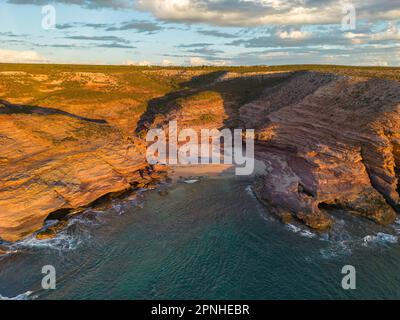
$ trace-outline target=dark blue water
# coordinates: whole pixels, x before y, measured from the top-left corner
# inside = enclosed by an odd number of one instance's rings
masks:
[[[285,226],[275,220],[257,200],[252,193],[250,186],[253,181],[232,177],[205,179],[193,184],[179,183],[169,187],[169,195],[163,197],[156,191],[148,191],[137,199],[115,200],[110,208],[96,211],[90,210],[83,215],[72,220],[69,227],[55,239],[41,242],[31,238],[9,248],[13,253],[0,258],[0,294],[4,297],[13,297],[35,299],[350,299],[400,299],[400,247],[398,243],[396,226],[384,229],[366,221],[337,212],[337,224],[330,234],[317,234],[298,226]],[[54,265],[57,271],[57,289],[49,291],[41,289],[41,268],[45,265]],[[345,291],[341,285],[342,276],[341,271],[344,265],[354,265],[357,271],[357,290]]]

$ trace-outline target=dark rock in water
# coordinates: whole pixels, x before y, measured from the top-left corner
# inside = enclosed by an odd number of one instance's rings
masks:
[[[165,181],[167,183],[172,183],[173,181],[173,179],[169,177],[167,177]]]
[[[37,239],[40,240],[52,239],[56,237],[58,232],[64,229],[68,224],[68,223],[66,220],[62,220],[51,226],[45,230],[41,232],[39,232],[36,236]]]
[[[166,189],[162,189],[164,190],[161,190],[158,192],[160,196],[168,196],[169,195],[169,191]]]
[[[36,235],[36,239],[40,240],[44,240],[51,239],[55,238],[57,234],[54,230],[50,229],[48,229],[44,231],[39,233]]]
[[[93,222],[97,221],[97,214],[96,212],[88,211],[90,212],[86,212],[84,216],[84,218],[88,220]]]
[[[293,218],[292,214],[288,213],[284,213],[280,216],[281,221],[285,224],[289,224],[289,223],[293,222]]]

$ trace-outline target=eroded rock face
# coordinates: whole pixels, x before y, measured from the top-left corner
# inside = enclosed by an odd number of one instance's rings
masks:
[[[240,111],[242,121],[248,128],[257,127],[256,156],[264,161],[269,171],[256,181],[256,191],[260,199],[285,221],[291,215],[314,229],[325,229],[331,227],[332,221],[325,209],[332,207],[344,208],[357,215],[363,216],[383,224],[389,224],[394,221],[399,207],[398,180],[400,159],[399,148],[400,118],[400,84],[394,81],[345,77],[310,72],[297,75],[287,82],[267,91],[263,97],[242,107]]]
[[[31,100],[27,93],[22,102],[13,99],[14,105],[0,100],[0,239],[13,242],[42,228],[44,220],[52,213],[84,208],[105,195],[119,193],[134,187],[141,188],[151,185],[158,175],[146,169],[144,136],[149,128],[166,126],[170,120],[177,120],[180,128],[237,128],[241,126],[256,130],[256,156],[266,164],[268,173],[256,179],[255,188],[258,198],[287,223],[297,218],[314,229],[328,229],[333,223],[329,215],[329,208],[338,207],[383,224],[393,223],[399,207],[398,180],[400,172],[400,82],[352,77],[330,73],[305,72],[247,73],[208,72],[182,74],[177,71],[162,72],[156,70],[145,72],[146,76],[137,78],[140,73],[108,76],[87,74],[78,74],[78,80],[84,80],[78,96],[66,90],[59,93],[65,99],[57,102],[57,94],[43,99],[40,107],[14,104]],[[41,92],[51,85],[58,85],[58,74],[34,80]],[[170,92],[169,77],[180,77],[184,82],[179,90]],[[103,98],[103,91],[114,93],[118,100],[111,99],[98,106],[93,102]],[[155,73],[166,82],[158,87],[157,82],[146,82]],[[38,236],[44,238],[53,236],[56,231],[53,227]],[[56,93],[64,84],[60,79],[60,88],[51,89]],[[86,95],[88,100],[80,101]]]
[[[60,112],[47,112],[45,108],[38,110],[33,110],[24,106],[10,105],[3,101],[0,105],[0,142],[1,146],[0,163],[0,238],[7,241],[15,241],[41,228],[44,221],[50,213],[62,209],[73,209],[86,206],[104,195],[129,189],[134,182],[141,179],[139,170],[146,167],[144,146],[140,141],[126,136],[118,129],[109,125],[104,121],[96,121],[92,119],[84,119]]]

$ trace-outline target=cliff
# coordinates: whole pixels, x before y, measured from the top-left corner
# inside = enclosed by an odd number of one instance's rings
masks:
[[[268,173],[256,181],[256,191],[260,199],[286,222],[295,217],[314,229],[326,229],[333,223],[329,215],[329,208],[342,208],[356,215],[363,216],[385,225],[394,222],[399,206],[398,186],[400,157],[399,151],[400,123],[400,82],[381,79],[372,79],[311,72],[299,73],[286,83],[266,91],[262,97],[240,108],[241,118],[246,127],[257,128],[257,157],[263,160],[267,166]]]
[[[133,139],[126,137],[113,127],[100,121],[78,118],[71,115],[55,112],[46,113],[46,108],[37,110],[25,106],[13,105],[2,102],[0,106],[0,136],[1,148],[0,165],[2,169],[0,173],[0,235],[3,240],[14,241],[41,228],[48,215],[62,209],[66,211],[83,207],[107,194],[129,189],[134,180],[140,178],[138,170],[146,167],[144,156],[144,146]]]
[[[0,238],[7,241],[15,241],[40,229],[46,219],[77,212],[102,197],[145,185],[158,177],[146,169],[144,136],[149,128],[166,125],[169,120],[178,120],[180,127],[209,128],[256,128],[256,157],[267,165],[267,173],[255,180],[255,190],[260,201],[285,222],[296,219],[315,229],[327,229],[334,223],[329,214],[330,209],[337,207],[386,225],[393,222],[399,209],[398,181],[400,172],[399,121],[400,85],[393,70],[387,71],[340,69],[307,71],[282,69],[245,70],[237,69],[134,69],[118,67],[73,67],[80,70],[72,70],[64,66],[45,67],[31,66],[0,66],[0,168]],[[3,67],[14,71],[1,71]]]
[[[380,224],[390,224],[394,222],[399,206],[398,179],[399,175],[400,97],[400,82],[388,78],[370,77],[369,73],[358,75],[347,72],[325,72],[297,71],[293,72],[222,73],[191,89],[182,91],[161,100],[166,103],[166,108],[157,108],[157,103],[146,111],[150,114],[144,116],[147,128],[163,125],[170,120],[178,120],[182,126],[197,127],[199,114],[212,114],[210,123],[203,123],[200,127],[242,127],[256,130],[256,158],[263,161],[267,168],[267,173],[255,180],[255,190],[260,201],[285,222],[295,219],[315,229],[324,230],[330,228],[333,222],[329,214],[330,209],[342,209],[352,214],[370,219]]]

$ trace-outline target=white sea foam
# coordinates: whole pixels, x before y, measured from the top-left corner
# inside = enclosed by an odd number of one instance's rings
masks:
[[[111,207],[117,212],[118,215],[122,215],[125,211],[122,205],[123,204],[115,204]]]
[[[195,179],[191,180],[185,180],[184,182],[187,184],[193,184],[198,182],[200,180],[196,180]]]
[[[286,228],[295,233],[299,233],[301,230],[302,229],[292,224],[286,224]]]
[[[5,297],[0,294],[0,300],[28,300],[30,296],[33,293],[30,291],[28,291],[24,293],[11,298]]]
[[[65,232],[60,232],[55,238],[49,239],[40,240],[33,236],[30,237],[16,243],[11,246],[11,249],[15,250],[16,249],[23,248],[28,249],[32,248],[37,249],[45,248],[55,250],[64,251],[73,250],[77,248],[84,241],[79,237],[70,235]]]
[[[292,224],[286,224],[286,228],[295,233],[307,238],[315,238],[316,236],[317,235],[309,230],[301,228]]]
[[[20,251],[16,249],[11,249],[10,247],[10,249],[6,251],[3,255],[0,255],[0,259],[2,256],[5,256],[17,253],[18,252]]]
[[[335,243],[329,245],[329,247],[325,249],[321,249],[320,252],[323,258],[326,259],[330,259],[345,255],[351,255],[352,251],[350,247],[350,243],[347,241],[343,241]]]
[[[397,218],[395,221],[394,226],[393,224],[394,229],[396,232],[396,233],[400,234],[400,218]]]
[[[248,194],[253,198],[256,198],[252,185],[247,185],[249,186],[246,186],[245,190],[247,193]]]
[[[308,238],[315,238],[316,236],[317,235],[312,232],[308,230],[303,230],[300,232],[300,236],[301,235]]]
[[[370,244],[393,244],[398,242],[398,237],[390,234],[382,233],[381,232],[374,235],[368,235],[363,238],[363,244],[366,246]]]

